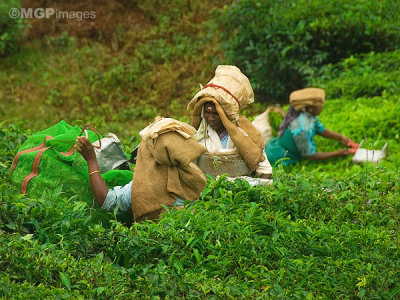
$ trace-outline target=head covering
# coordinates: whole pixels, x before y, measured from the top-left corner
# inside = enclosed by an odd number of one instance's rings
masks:
[[[200,99],[207,97],[213,98],[219,102],[228,118],[233,122],[237,122],[239,118],[239,110],[245,107],[254,101],[254,93],[249,80],[236,66],[226,65],[219,65],[216,70],[214,78],[209,81],[193,98],[188,105],[188,110],[194,110]],[[199,115],[201,110],[199,109]]]
[[[289,99],[290,105],[293,106],[296,111],[299,111],[304,108],[308,106],[321,107],[323,106],[325,99],[325,92],[323,89],[315,88],[304,88],[306,89],[297,90],[291,93]]]
[[[278,136],[281,137],[286,129],[292,121],[296,119],[299,115],[307,106],[322,107],[324,103],[325,99],[325,92],[323,89],[315,88],[304,88],[306,89],[297,90],[291,93],[289,97],[290,106],[288,111],[283,121],[278,128]]]
[[[197,126],[197,131],[194,136],[199,141],[206,137],[208,137],[208,128],[209,126],[207,122],[204,117],[204,104],[201,109],[201,113],[200,114],[201,120],[198,127]],[[213,101],[215,101],[213,98],[205,97],[201,99],[206,102],[203,103],[211,102],[214,103]]]

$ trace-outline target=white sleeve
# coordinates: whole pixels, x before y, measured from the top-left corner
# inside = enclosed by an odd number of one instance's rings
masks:
[[[266,155],[265,150],[263,150],[263,155],[265,159],[265,160],[261,162],[256,170],[256,175],[261,176],[259,175],[268,174],[272,174],[272,168],[270,164]]]
[[[117,186],[112,189],[109,189],[108,193],[104,202],[101,208],[108,211],[113,212],[115,208],[119,205],[119,211],[117,212],[126,212],[130,210],[131,210],[131,200],[132,180],[130,183],[122,187],[123,186]]]

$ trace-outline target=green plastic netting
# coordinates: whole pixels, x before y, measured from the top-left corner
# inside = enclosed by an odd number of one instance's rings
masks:
[[[24,192],[25,187],[26,193],[33,196],[40,196],[61,186],[64,194],[69,197],[75,195],[81,200],[92,201],[93,197],[90,186],[87,163],[79,152],[75,151],[72,147],[82,130],[79,126],[72,126],[63,121],[53,126],[33,135],[24,142],[19,149],[14,161],[12,169],[12,182]],[[127,184],[133,179],[133,172],[126,170],[111,170],[101,175],[109,188],[114,186]],[[92,130],[87,130],[88,134],[88,138],[92,143],[100,138]],[[37,168],[35,168],[35,161],[36,160]]]

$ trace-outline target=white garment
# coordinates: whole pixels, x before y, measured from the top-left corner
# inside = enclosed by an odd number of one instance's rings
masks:
[[[108,193],[104,202],[101,208],[108,211],[113,212],[115,208],[119,205],[119,213],[124,212],[131,210],[131,198],[132,180],[131,182],[127,184],[124,186],[117,186],[112,189],[109,189]]]
[[[206,147],[208,151],[212,153],[219,152],[223,149],[236,149],[235,145],[230,137],[228,139],[227,146],[228,147],[224,148],[218,135],[216,131],[214,130],[207,124],[205,127],[205,133],[202,139],[198,140],[198,142]],[[258,167],[256,170],[256,175],[260,176],[264,174],[272,174],[272,168],[268,160],[264,149],[263,151],[263,155],[265,159],[264,161],[260,162]]]

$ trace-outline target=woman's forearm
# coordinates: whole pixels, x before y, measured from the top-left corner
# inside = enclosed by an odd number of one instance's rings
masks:
[[[340,142],[344,145],[347,146],[352,146],[352,144],[356,144],[351,139],[340,134],[327,129],[325,129],[321,134],[321,136],[339,141]]]
[[[322,132],[321,136],[325,137],[326,138],[332,139],[340,141],[342,141],[343,137],[344,136],[340,134],[330,130],[326,129]]]
[[[104,181],[101,176],[95,152],[93,146],[90,142],[86,137],[81,136],[76,139],[76,147],[78,151],[83,157],[86,161],[88,165],[88,170],[91,188],[96,201],[101,207],[105,200],[108,193],[108,189]]]
[[[88,169],[90,182],[93,194],[97,203],[101,206],[102,206],[106,198],[108,193],[108,189],[105,183],[100,174],[99,167],[96,159],[91,161],[88,161]]]
[[[351,154],[350,150],[348,149],[341,149],[336,151],[330,152],[317,152],[313,155],[306,157],[310,160],[323,160],[335,157],[343,156]]]

